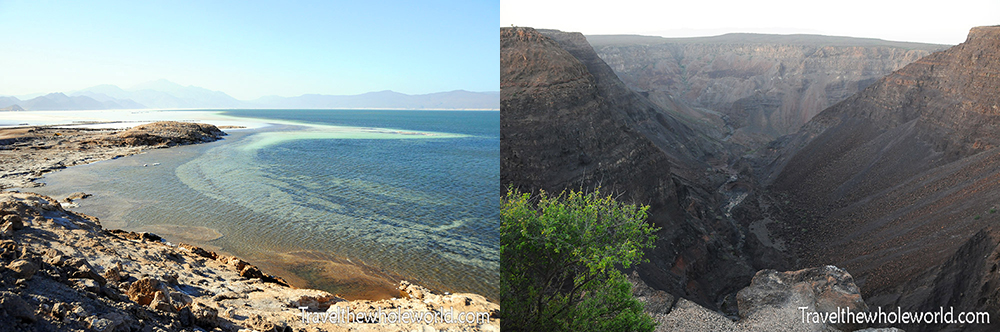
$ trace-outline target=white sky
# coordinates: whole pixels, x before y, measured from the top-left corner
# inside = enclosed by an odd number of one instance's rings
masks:
[[[734,32],[776,33],[781,34],[802,33],[875,38],[890,40],[946,44],[957,44],[964,41],[971,26],[1000,25],[1000,0],[901,1],[855,0],[833,0],[821,1],[799,0],[751,0],[747,1],[719,0],[688,0],[684,1],[616,0],[595,1],[589,0],[502,0],[500,11],[501,27],[513,25],[540,28],[549,28],[588,34],[635,34],[674,37],[706,36]]]

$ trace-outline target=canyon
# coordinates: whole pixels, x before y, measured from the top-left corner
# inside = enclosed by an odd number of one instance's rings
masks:
[[[780,136],[793,133],[822,110],[862,90],[880,78],[932,52],[945,49],[945,45],[896,42],[872,39],[810,35],[776,35],[735,33],[712,37],[680,38],[622,35],[594,35],[586,37],[597,53],[615,72],[628,87],[641,93],[663,108],[676,110],[675,115],[693,122],[722,137],[729,136],[734,141],[753,150]]]
[[[774,194],[787,198],[782,210],[794,213],[807,232],[797,235],[808,254],[802,256],[805,265],[821,261],[837,263],[857,275],[864,292],[874,303],[887,306],[918,307],[954,306],[966,309],[997,309],[997,284],[984,275],[999,261],[992,253],[993,226],[999,219],[995,213],[1000,197],[998,146],[1000,67],[1000,27],[974,27],[964,43],[923,58],[883,78],[861,92],[823,111],[796,133],[774,142],[761,179]],[[982,252],[971,256],[962,252]]]
[[[581,34],[525,29],[502,29],[501,34],[501,184],[527,191],[543,190],[556,193],[566,189],[595,188],[650,205],[649,221],[660,228],[656,247],[676,249],[657,252],[637,269],[643,280],[655,288],[685,295],[703,305],[717,307],[719,297],[739,290],[730,286],[749,282],[755,270],[750,265],[749,258],[735,247],[741,233],[714,205],[723,198],[715,189],[725,184],[730,176],[709,164],[727,165],[725,150],[719,142],[698,136],[695,131],[641,96],[627,89],[596,55]]]
[[[991,226],[998,219],[998,114],[1000,27],[973,28],[966,42],[953,47],[833,37],[786,36],[779,46],[772,36],[729,35],[682,43],[655,37],[596,37],[551,30],[501,28],[501,184],[527,191],[601,188],[627,201],[651,205],[649,221],[662,228],[655,248],[646,253],[649,262],[636,268],[632,280],[661,329],[696,330],[684,317],[711,317],[712,326],[729,329],[766,329],[751,322],[756,309],[745,306],[747,289],[767,284],[766,279],[807,276],[805,283],[820,288],[818,280],[838,279],[870,308],[930,310],[941,306],[1000,315],[1000,286],[996,281],[1000,233]],[[910,331],[997,329],[995,324],[965,325],[954,324],[898,326]],[[808,330],[864,328],[868,326],[797,326]],[[803,286],[775,296],[800,299]],[[801,270],[779,278],[763,272]],[[849,276],[830,277],[842,268]]]

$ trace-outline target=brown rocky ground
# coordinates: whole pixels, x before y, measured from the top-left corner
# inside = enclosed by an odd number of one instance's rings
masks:
[[[55,199],[31,193],[5,192],[0,196],[0,331],[42,331],[83,330],[106,331],[170,331],[193,330],[233,331],[242,330],[277,331],[499,331],[498,305],[477,294],[436,294],[422,287],[402,281],[398,297],[379,301],[356,300],[348,301],[328,292],[290,287],[281,279],[264,274],[260,269],[236,257],[221,255],[191,245],[166,243],[156,235],[103,229],[97,218],[68,211]],[[126,130],[101,130],[46,127],[0,129],[0,188],[37,186],[32,180],[46,173],[70,166],[135,154],[147,149],[211,141],[226,135],[213,125],[171,122],[163,122],[139,126]],[[429,323],[308,323],[303,321],[301,307],[312,313],[347,309],[353,313],[376,310],[449,313],[480,312],[493,314],[488,323],[465,324]],[[87,194],[77,193],[68,199],[85,199]]]
[[[301,306],[310,312],[323,312],[339,308],[353,312],[396,309],[423,312],[441,311],[497,313],[499,306],[476,294],[435,294],[422,287],[401,282],[399,298],[376,301],[348,301],[324,291],[288,287],[281,279],[263,274],[258,268],[238,258],[216,254],[194,246],[164,242],[157,235],[103,229],[96,218],[64,210],[55,199],[31,193],[0,193],[0,210],[4,223],[0,231],[0,286],[0,323],[0,330],[21,331],[72,330],[121,331],[174,331],[198,329],[224,331],[247,329],[261,331],[343,331],[360,330],[383,331],[437,330],[458,331],[499,331],[499,321],[495,316],[486,324],[445,324],[303,323]]]
[[[41,185],[33,181],[46,173],[67,167],[136,154],[145,150],[179,145],[214,141],[227,134],[212,125],[169,121],[146,124],[127,129],[91,129],[51,126],[7,128],[0,129],[0,189],[33,187]]]

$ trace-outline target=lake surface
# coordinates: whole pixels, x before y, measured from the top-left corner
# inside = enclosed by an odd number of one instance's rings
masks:
[[[394,297],[397,278],[407,279],[441,291],[474,292],[495,298],[498,294],[499,268],[499,112],[331,110],[233,110],[223,113],[228,116],[263,119],[276,125],[254,130],[232,130],[224,140],[206,144],[155,150],[139,155],[70,168],[44,177],[45,187],[25,189],[60,198],[78,190],[96,195],[81,201],[78,211],[99,217],[105,227],[154,232],[173,242],[186,242],[237,255],[299,286],[323,289],[350,298]]]

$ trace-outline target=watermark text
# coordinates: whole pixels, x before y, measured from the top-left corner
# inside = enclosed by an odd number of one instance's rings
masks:
[[[353,311],[349,308],[342,308],[338,306],[332,306],[325,312],[309,312],[307,307],[300,307],[302,323],[309,324],[331,323],[335,324],[358,323],[407,324],[437,324],[441,323],[450,324],[486,324],[490,322],[490,312],[467,312],[461,311],[457,312],[452,308],[428,311],[405,310],[398,308],[384,310],[380,307],[372,311]]]
[[[848,324],[990,324],[990,312],[968,312],[962,311],[956,312],[952,306],[947,309],[940,307],[938,311],[918,312],[904,311],[898,306],[895,311],[883,311],[880,306],[876,311],[853,311],[849,308],[839,308],[832,312],[821,312],[809,311],[809,307],[797,307],[801,313],[801,319],[803,323]]]

